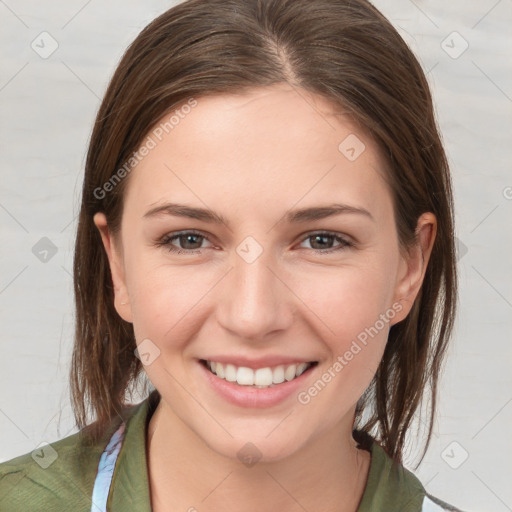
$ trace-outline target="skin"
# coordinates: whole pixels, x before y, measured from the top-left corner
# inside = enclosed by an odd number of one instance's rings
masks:
[[[281,83],[239,95],[220,95],[198,98],[198,105],[133,169],[128,179],[120,233],[113,237],[102,212],[94,216],[108,256],[115,290],[115,307],[122,319],[133,323],[137,344],[148,338],[161,352],[144,370],[163,398],[149,423],[147,442],[152,507],[157,512],[181,510],[293,512],[307,510],[355,512],[365,489],[371,454],[358,448],[351,434],[356,403],[372,379],[384,351],[390,326],[406,317],[421,286],[435,236],[437,219],[429,212],[418,219],[417,244],[405,253],[399,247],[390,191],[383,179],[384,163],[373,140],[323,98]],[[395,305],[395,314],[355,357],[306,405],[299,403],[295,394],[276,406],[260,409],[233,406],[210,389],[198,368],[197,358],[221,354],[259,356],[273,354],[319,361],[302,389],[306,390],[346,352],[358,335]],[[145,212],[165,202],[177,202],[221,213],[230,226],[167,215],[144,220]],[[341,203],[367,209],[373,218],[352,212],[293,225],[283,220],[288,210]],[[337,147],[351,133],[365,143],[365,151],[352,162]],[[192,228],[208,238],[176,239],[169,243],[182,252],[174,253],[156,243],[166,235]],[[235,250],[250,235],[264,250],[250,265]],[[236,453],[249,441],[261,451],[261,459],[251,468],[241,463]],[[347,247],[333,237],[318,241],[310,232],[331,231],[355,244]],[[338,251],[322,254],[326,249],[339,247]]]

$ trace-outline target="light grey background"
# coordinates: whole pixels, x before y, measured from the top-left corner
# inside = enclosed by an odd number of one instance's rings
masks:
[[[0,72],[0,241],[0,460],[6,460],[75,432],[68,396],[68,375],[73,336],[72,251],[85,154],[95,113],[110,77],[125,48],[148,22],[175,3],[156,0],[66,1],[0,0],[1,67]],[[512,146],[511,114],[512,110],[512,0],[445,1],[379,0],[374,3],[389,18],[417,54],[431,82],[440,124],[452,168],[455,191],[457,234],[459,240],[460,308],[456,330],[440,388],[440,409],[431,446],[416,473],[428,491],[468,511],[512,511],[512,370],[512,275],[509,258],[512,251],[512,176],[510,169]],[[412,468],[419,459],[415,434],[411,432],[407,465]],[[53,44],[59,46],[48,56]]]

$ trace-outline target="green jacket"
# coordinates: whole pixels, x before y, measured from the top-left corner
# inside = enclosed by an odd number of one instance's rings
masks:
[[[106,450],[107,443],[123,421],[118,417],[109,427],[100,441],[92,446],[85,446],[79,433],[74,434],[47,446],[0,464],[0,512],[60,511],[71,512],[105,511],[103,507],[92,506],[92,496],[98,469],[98,464],[103,452],[112,454],[112,450]],[[119,453],[112,466],[111,485],[104,488],[108,498],[106,510],[110,512],[151,512],[146,452],[146,431],[149,419],[161,397],[154,391],[142,403],[127,408],[124,415],[125,421],[124,440],[119,445]],[[371,463],[366,487],[357,512],[434,512],[448,510],[458,510],[428,494],[418,479],[408,470],[392,461],[379,444],[373,442],[371,449]]]

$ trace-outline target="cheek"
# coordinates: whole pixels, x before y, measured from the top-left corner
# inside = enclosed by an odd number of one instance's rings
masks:
[[[308,297],[304,301],[313,314],[308,315],[310,325],[316,326],[316,331],[313,335],[323,342],[330,356],[327,366],[338,362],[337,367],[333,369],[334,373],[343,377],[334,379],[362,392],[366,388],[378,366],[383,354],[392,320],[397,316],[397,309],[392,307],[389,302],[393,291],[388,275],[378,265],[372,267],[344,269],[324,276],[317,275],[306,277],[297,283],[298,297]]]
[[[204,275],[192,266],[186,267],[171,266],[159,264],[152,264],[147,258],[144,264],[134,265],[129,269],[130,278],[128,285],[131,299],[134,331],[137,341],[148,338],[158,344],[174,345],[186,340],[192,333],[184,333],[198,324],[190,321],[198,314],[194,308],[212,285],[202,277]]]
[[[388,280],[384,272],[372,272],[369,268],[342,272],[324,279],[318,277],[304,280],[298,295],[302,297],[309,291],[308,307],[316,314],[310,316],[309,325],[315,325],[317,330],[313,335],[322,341],[329,356],[319,369],[316,381],[310,386],[300,391],[297,398],[298,404],[305,405],[313,418],[324,414],[326,408],[332,411],[327,423],[335,424],[359,399],[372,380],[384,353],[392,320],[397,314],[397,310],[389,305],[390,289]]]
[[[364,340],[365,334],[374,327],[381,315],[387,312],[393,292],[389,269],[390,264],[384,252],[379,254],[375,253],[350,262],[330,263],[324,266],[304,265],[299,267],[278,269],[278,273],[289,289],[282,297],[293,312],[294,324],[289,326],[290,332],[303,327],[316,343],[323,343],[333,356],[345,353],[354,339]],[[210,265],[182,265],[162,263],[162,255],[151,255],[146,253],[127,261],[127,280],[130,296],[134,329],[137,341],[148,338],[171,349],[182,348],[207,319],[208,315],[213,315],[223,284],[218,282],[225,272],[224,268],[214,268]],[[387,334],[388,325],[380,322],[376,325],[382,333],[379,338]],[[283,287],[276,279],[276,287]]]
[[[291,287],[303,301],[305,306],[311,310],[317,317],[316,324],[322,324],[325,328],[322,332],[340,340],[347,340],[358,335],[362,330],[373,325],[389,307],[389,301],[393,294],[393,290],[387,273],[379,267],[379,266],[342,267],[337,269],[331,268],[329,272],[304,273],[295,279]]]

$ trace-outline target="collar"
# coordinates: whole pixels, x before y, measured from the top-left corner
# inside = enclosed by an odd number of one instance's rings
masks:
[[[129,408],[123,444],[119,453],[117,463],[112,478],[111,490],[108,498],[107,509],[114,511],[137,510],[137,512],[152,512],[150,501],[146,443],[148,423],[158,403],[160,396],[157,390],[153,390],[145,400],[139,404]]]
[[[423,486],[416,476],[402,465],[393,460],[376,441],[372,439],[371,448],[371,461],[366,486],[358,508],[356,512],[373,512],[377,510],[410,511],[422,511],[422,503],[425,493]]]
[[[140,512],[151,512],[146,444],[148,423],[160,399],[159,392],[155,388],[143,402],[128,409],[124,441],[121,447],[113,475],[111,489],[108,500],[108,510],[136,510]],[[366,486],[357,512],[371,512],[377,510],[420,510],[425,491],[420,481],[408,470],[391,459],[377,442],[373,441],[370,446],[371,460]]]

